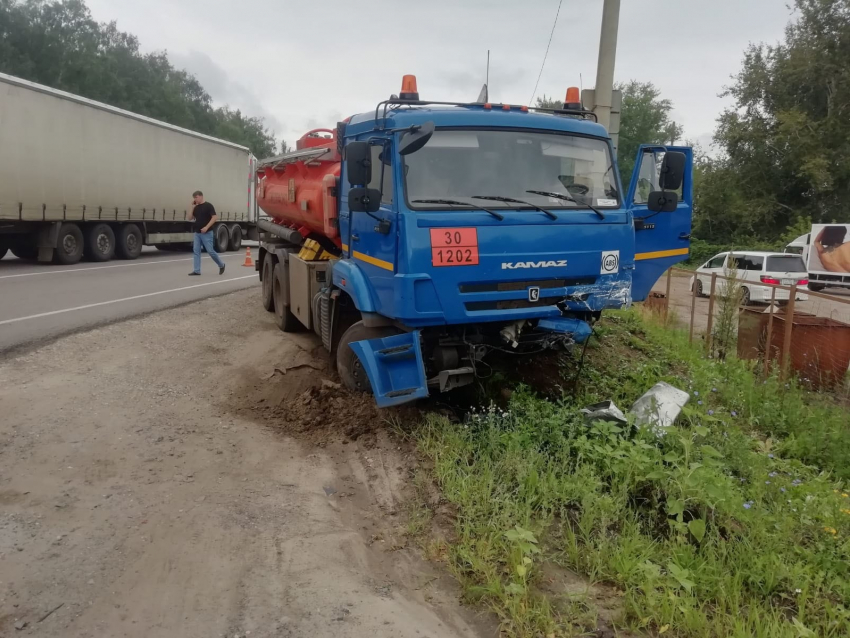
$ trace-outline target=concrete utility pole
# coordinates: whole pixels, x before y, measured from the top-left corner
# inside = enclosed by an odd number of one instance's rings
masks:
[[[595,90],[593,111],[596,113],[599,123],[609,130],[611,121],[612,98],[620,7],[620,0],[604,0]]]

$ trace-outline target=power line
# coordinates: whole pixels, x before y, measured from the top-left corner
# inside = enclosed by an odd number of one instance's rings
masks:
[[[546,49],[541,67],[533,93],[529,102],[529,106],[533,106],[533,101],[540,81],[554,33],[557,23],[561,7],[563,0],[559,0],[558,7],[548,43]]]

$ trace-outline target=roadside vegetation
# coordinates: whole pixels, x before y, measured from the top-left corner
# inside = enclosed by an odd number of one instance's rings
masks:
[[[578,387],[558,400],[540,398],[526,388],[515,392],[507,403],[486,405],[458,423],[432,414],[414,434],[430,463],[430,474],[451,509],[451,529],[438,540],[422,536],[431,556],[447,560],[469,599],[486,604],[500,615],[507,635],[554,637],[601,630],[623,635],[765,638],[850,635],[850,498],[845,487],[850,478],[850,422],[847,412],[792,383],[760,378],[746,362],[708,360],[679,333],[630,311],[612,314],[597,326],[598,339],[590,345]],[[691,399],[675,425],[659,438],[650,432],[604,422],[586,423],[579,408],[609,398],[625,411],[642,394],[661,379],[690,392]],[[428,529],[428,508],[419,508],[413,520],[413,531]]]

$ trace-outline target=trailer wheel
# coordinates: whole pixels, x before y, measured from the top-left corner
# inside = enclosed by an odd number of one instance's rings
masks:
[[[825,289],[825,284],[821,284],[809,282],[808,287],[808,289],[815,292],[819,292]]]
[[[231,251],[239,251],[241,247],[242,243],[242,229],[238,224],[234,224],[230,229],[229,234],[229,247]]]
[[[223,225],[217,225],[214,231],[214,249],[219,253],[227,252],[229,245],[229,232],[226,226],[222,224]]]
[[[262,264],[262,305],[268,312],[275,312],[273,285],[274,287],[274,264],[272,255],[267,253]]]
[[[57,245],[54,251],[54,262],[63,265],[70,265],[78,263],[82,258],[84,251],[84,240],[82,230],[75,224],[65,223],[61,225],[58,236]],[[114,234],[112,243],[114,249]],[[33,249],[35,250],[37,257],[37,249]]]
[[[301,328],[301,324],[291,311],[290,306],[287,302],[288,294],[288,270],[283,262],[278,262],[273,269],[273,289],[274,311],[276,322],[280,330],[287,332],[296,332]]]
[[[392,336],[398,334],[398,330],[391,327],[378,327],[374,328],[366,327],[361,320],[354,324],[342,335],[337,349],[336,360],[337,371],[344,385],[350,390],[372,394],[372,389],[365,369],[350,346],[354,342]]]
[[[93,226],[88,230],[85,245],[85,254],[88,259],[95,262],[103,262],[111,260],[115,256],[116,247],[115,234],[111,227],[106,224],[101,223]]]
[[[143,238],[140,228],[135,224],[125,224],[121,226],[117,239],[116,248],[116,253],[120,259],[133,260],[138,258],[142,252],[143,244]]]

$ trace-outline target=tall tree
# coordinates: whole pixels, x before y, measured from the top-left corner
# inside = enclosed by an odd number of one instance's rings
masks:
[[[248,146],[256,156],[262,159],[275,155],[276,145],[273,134],[265,128],[262,118],[245,116],[238,110],[232,110],[226,106],[215,111],[216,126],[213,135],[230,140],[239,139],[241,144]]]
[[[544,94],[544,95],[536,99],[535,108],[552,109],[563,109],[563,100],[560,100],[553,97],[549,97]]]
[[[247,117],[226,107],[215,109],[210,96],[190,73],[173,68],[164,52],[142,54],[137,37],[119,30],[115,23],[100,24],[93,20],[83,0],[25,0],[0,0],[0,71],[206,134],[220,137],[249,147],[257,156],[265,156],[277,146],[273,133],[267,130],[260,118]]]
[[[650,82],[640,82],[634,80],[614,86],[622,92],[622,102],[617,158],[623,184],[628,184],[633,172],[639,146],[643,144],[672,144],[682,136],[682,128],[669,118],[673,107],[671,100],[660,97],[660,91]]]
[[[754,45],[745,52],[742,69],[727,92],[736,104],[721,115],[715,139],[726,155],[714,166],[705,188],[723,188],[728,194],[705,193],[697,211],[697,233],[723,242],[744,235],[773,241],[802,217],[817,222],[850,222],[850,84],[850,0],[794,0],[798,19],[787,26],[783,43]]]

